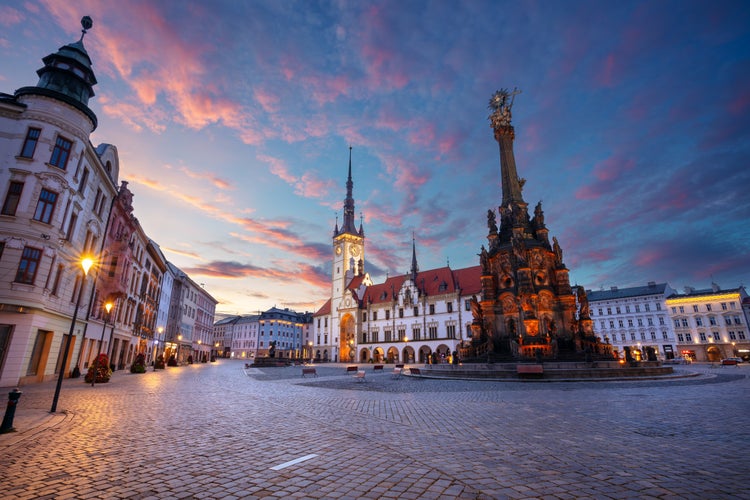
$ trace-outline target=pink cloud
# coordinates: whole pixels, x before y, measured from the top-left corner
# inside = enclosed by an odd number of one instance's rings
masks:
[[[212,174],[202,173],[192,171],[185,167],[181,167],[180,170],[191,178],[201,180],[207,180],[213,184],[216,188],[224,190],[230,189],[234,189],[234,186],[228,181],[226,181]]]
[[[257,88],[253,90],[253,94],[255,99],[267,113],[272,113],[277,111],[280,100],[279,96],[265,89]]]
[[[8,27],[12,26],[21,22],[26,18],[23,13],[9,6],[0,6],[0,25]]]
[[[325,198],[331,190],[337,187],[333,181],[321,179],[312,172],[306,172],[301,176],[297,176],[291,173],[283,160],[264,155],[259,155],[258,159],[269,164],[269,168],[270,172],[278,177],[294,188],[295,194],[308,198]]]
[[[613,74],[615,70],[615,55],[610,52],[604,59],[601,63],[596,79],[597,83],[601,86],[605,87],[609,87],[613,86]]]

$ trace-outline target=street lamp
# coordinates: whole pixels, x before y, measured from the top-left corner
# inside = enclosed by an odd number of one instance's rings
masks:
[[[81,298],[85,285],[87,274],[93,264],[93,260],[89,257],[86,257],[81,260],[80,264],[83,272],[80,289],[76,301],[68,336],[66,340],[58,378],[50,412],[55,414],[64,375],[66,363],[74,330]]]
[[[153,371],[156,371],[159,364],[159,356],[158,352],[159,346],[161,339],[161,335],[163,331],[163,327],[159,326],[157,329],[157,334],[156,338],[154,342],[155,348],[154,346],[153,361]],[[164,368],[162,365],[160,368]]]
[[[94,363],[93,378],[92,376],[91,386],[93,387],[97,378],[98,362],[100,355],[101,357],[104,335],[106,330],[108,318],[113,307],[113,303],[109,300],[104,306],[107,314],[104,320],[100,342],[99,352],[96,357]]]
[[[313,347],[313,343],[312,341],[308,341],[308,344],[310,356],[310,364],[313,364],[313,350],[312,345]]]

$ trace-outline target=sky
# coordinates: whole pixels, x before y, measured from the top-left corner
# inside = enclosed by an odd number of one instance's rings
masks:
[[[275,306],[314,312],[330,294],[333,228],[341,219],[351,145],[355,211],[365,230],[365,269],[376,283],[410,269],[413,237],[420,269],[478,266],[481,246],[487,243],[487,211],[501,204],[499,148],[488,122],[490,96],[499,88],[521,89],[512,107],[518,175],[526,179],[523,195],[531,207],[542,201],[549,233],[560,241],[572,283],[594,290],[668,282],[673,288],[750,285],[750,1],[502,1],[498,0],[266,1],[0,0],[0,92],[36,84],[43,57],[80,38],[80,17],[90,15],[94,24],[84,39],[98,81],[89,104],[100,122],[90,142],[114,144],[119,151],[121,180],[129,181],[136,218],[169,259],[218,300],[217,313],[249,314]]]

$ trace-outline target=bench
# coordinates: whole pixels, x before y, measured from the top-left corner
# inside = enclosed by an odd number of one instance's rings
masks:
[[[381,373],[384,369],[384,365],[380,364],[381,365],[374,365],[373,367],[373,371],[381,371]]]
[[[543,373],[543,365],[537,364],[518,364],[516,370],[518,375],[523,376],[538,376],[540,377]]]
[[[302,376],[304,379],[306,375],[311,375],[315,377],[317,377],[317,375],[316,368],[312,367],[313,368],[302,368]]]
[[[364,382],[366,373],[364,370],[357,370],[353,377],[358,382]]]
[[[358,367],[356,366],[347,366],[346,368],[346,372],[347,374],[358,371]]]
[[[397,364],[396,363],[395,368],[399,369],[403,369],[404,368],[404,364]]]
[[[409,368],[410,375],[421,376],[421,370],[418,368],[412,368]]]
[[[402,368],[400,368],[396,367],[395,369],[394,367],[392,374],[392,378],[397,379],[399,379],[401,376],[402,372]]]

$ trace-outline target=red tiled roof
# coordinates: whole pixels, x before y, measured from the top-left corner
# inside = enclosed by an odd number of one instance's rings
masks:
[[[328,299],[322,307],[317,311],[313,314],[313,317],[322,316],[330,314],[331,310],[331,299]]]

